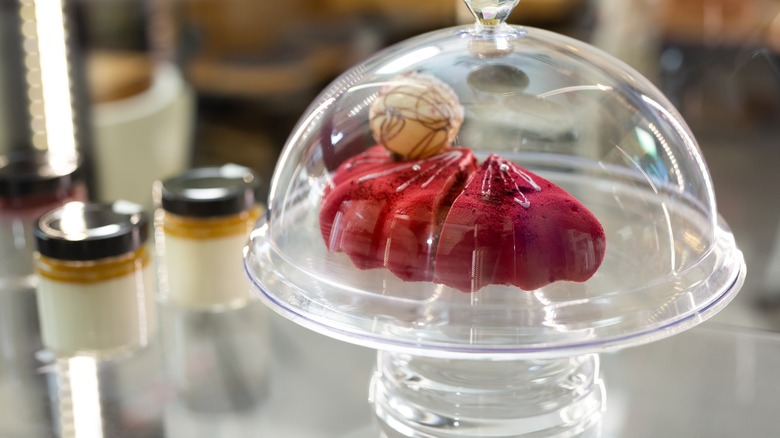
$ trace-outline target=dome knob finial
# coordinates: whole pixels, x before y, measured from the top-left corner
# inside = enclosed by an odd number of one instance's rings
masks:
[[[503,24],[520,0],[463,0],[477,21],[478,25],[489,27],[493,27]]]

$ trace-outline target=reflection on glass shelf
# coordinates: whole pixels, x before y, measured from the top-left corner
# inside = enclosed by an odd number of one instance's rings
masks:
[[[233,413],[254,410],[267,396],[267,388],[269,353],[269,337],[266,310],[260,303],[255,302],[241,308],[217,312],[202,310],[193,310],[167,304],[162,306],[162,338],[167,377],[175,396],[175,402],[197,414]]]
[[[701,328],[659,343],[604,356],[602,364],[609,387],[610,405],[603,424],[605,437],[711,437],[722,436],[763,437],[780,436],[780,424],[777,420],[777,408],[780,404],[780,381],[777,377],[777,371],[780,367],[780,336],[774,333],[747,330],[726,326],[707,324]]]
[[[76,356],[78,357],[56,359],[56,371],[58,378],[58,405],[57,410],[60,421],[60,436],[64,438],[104,438],[103,430],[97,364],[97,359],[85,356]]]
[[[93,438],[153,438],[162,436],[162,408],[167,402],[166,385],[160,373],[161,365],[159,343],[153,343],[146,348],[135,351],[130,355],[107,358],[92,356],[56,356],[47,351],[42,351],[37,354],[41,366],[36,370],[37,378],[45,381],[44,387],[30,392],[41,402],[48,405],[52,418],[43,424],[49,425],[46,433],[19,435],[24,437]]]
[[[607,386],[609,403],[599,426],[585,432],[578,438],[642,438],[659,437],[678,438],[701,437],[768,437],[780,436],[780,424],[776,419],[776,410],[780,403],[780,380],[776,378],[780,363],[780,335],[770,332],[752,331],[725,325],[706,323],[701,326],[674,337],[647,345],[601,355],[602,372]],[[397,438],[390,434],[382,435],[375,421],[371,425],[367,419],[365,424],[343,438],[361,438],[368,437]]]
[[[373,351],[333,340],[304,329],[271,314],[267,369],[251,368],[250,363],[238,364],[241,355],[220,357],[226,367],[244,367],[249,382],[264,380],[267,384],[260,400],[250,407],[203,411],[210,392],[187,392],[188,397],[204,397],[200,401],[181,397],[164,373],[163,350],[158,342],[121,361],[95,363],[83,358],[59,363],[44,360],[38,369],[0,379],[0,437],[51,438],[59,436],[59,427],[67,422],[79,434],[117,438],[247,438],[260,436],[292,438],[333,438],[364,430],[373,423],[365,389],[376,357]],[[601,373],[606,383],[608,403],[599,428],[588,431],[588,438],[727,436],[764,437],[780,435],[775,407],[780,406],[780,381],[776,377],[780,364],[780,334],[752,331],[708,322],[674,338],[601,356]],[[228,333],[209,335],[214,342],[236,342]],[[225,386],[214,389],[217,402],[229,391]],[[353,434],[354,438],[379,438],[378,431],[375,435]],[[70,412],[70,419],[57,418],[57,412]],[[239,343],[237,348],[252,352],[250,345]],[[71,388],[58,388],[57,382],[65,382]],[[201,382],[215,382],[210,375]]]

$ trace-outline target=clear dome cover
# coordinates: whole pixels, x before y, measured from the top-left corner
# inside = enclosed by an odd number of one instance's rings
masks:
[[[443,357],[562,355],[641,343],[673,334],[704,320],[728,303],[744,281],[744,262],[731,233],[717,214],[713,185],[700,149],[685,122],[661,92],[629,66],[586,44],[551,32],[526,27],[481,25],[443,29],[399,43],[343,74],[313,102],[288,140],[273,177],[267,214],[253,233],[246,254],[246,267],[262,298],[278,312],[310,328],[341,339],[371,347]]]

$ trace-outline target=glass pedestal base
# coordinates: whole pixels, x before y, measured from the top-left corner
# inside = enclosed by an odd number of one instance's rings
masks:
[[[599,357],[595,353],[567,358],[531,360],[455,360],[423,357],[380,351],[370,390],[370,398],[378,419],[381,438],[412,437],[416,438],[485,437],[573,437],[596,436],[600,419],[605,407],[605,390],[599,371]]]

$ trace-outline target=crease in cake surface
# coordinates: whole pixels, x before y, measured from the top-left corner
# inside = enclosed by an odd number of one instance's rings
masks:
[[[447,208],[446,202],[454,198],[477,167],[477,162],[470,150],[461,148],[450,148],[434,156],[419,160],[395,161],[392,155],[380,146],[375,146],[340,165],[324,196],[320,217],[321,231],[330,251],[340,251],[346,253],[357,267],[363,269],[386,267],[400,278],[410,281],[428,281],[432,280],[435,245],[443,210]]]
[[[489,284],[512,285],[524,290],[533,290],[556,281],[585,281],[595,273],[603,259],[606,246],[604,230],[593,214],[578,200],[553,183],[497,155],[490,155],[450,208],[441,230],[439,244],[437,249],[434,281],[463,291],[474,292]]]

